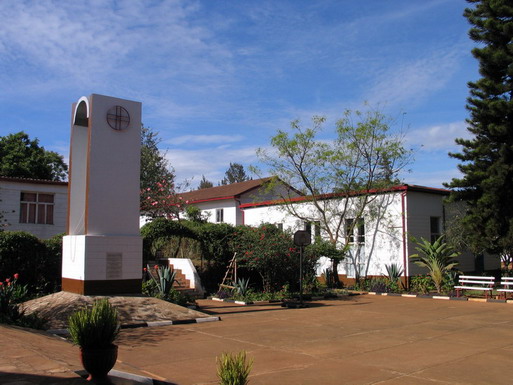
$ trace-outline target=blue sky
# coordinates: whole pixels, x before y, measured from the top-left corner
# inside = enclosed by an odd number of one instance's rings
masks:
[[[404,176],[405,182],[436,187],[458,175],[457,162],[446,155],[450,151],[458,151],[453,138],[465,136],[467,81],[478,79],[477,62],[469,53],[474,44],[467,36],[469,25],[462,14],[467,4],[464,0],[253,0],[201,0],[51,1],[1,0],[0,8],[0,135],[25,130],[32,138],[37,137],[45,148],[68,156],[71,104],[83,96],[96,93],[140,101],[143,105],[143,123],[158,131],[162,140],[161,146],[175,169],[178,180],[191,179],[194,186],[204,175],[216,184],[223,176],[230,163],[256,164],[255,148],[268,146],[270,137],[279,129],[287,129],[291,120],[300,119],[307,123],[313,115],[327,116],[326,130],[331,129],[344,110],[360,108],[365,100],[397,119],[397,124],[407,128],[406,144],[416,150],[412,171]]]

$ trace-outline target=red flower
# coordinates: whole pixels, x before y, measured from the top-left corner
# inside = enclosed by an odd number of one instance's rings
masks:
[[[146,272],[147,270],[146,266],[144,269],[143,267],[143,271]]]
[[[11,282],[10,281],[10,278],[6,278],[5,281],[7,283]]]
[[[14,279],[18,280],[17,279],[19,278],[19,274],[17,273],[14,274]]]
[[[159,268],[158,264],[157,266],[156,264],[154,267],[155,270],[158,270]]]

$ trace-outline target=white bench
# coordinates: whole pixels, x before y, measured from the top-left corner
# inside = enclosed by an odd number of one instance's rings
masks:
[[[463,275],[459,277],[459,285],[454,287],[456,289],[457,297],[460,297],[461,292],[464,290],[483,291],[485,294],[486,298],[488,298],[493,289],[493,287],[496,279],[492,276],[463,276]]]
[[[502,287],[497,289],[497,290],[500,294],[504,293],[504,299],[508,298],[507,297],[507,293],[512,293],[513,291],[513,277],[502,277],[501,280],[500,284]]]

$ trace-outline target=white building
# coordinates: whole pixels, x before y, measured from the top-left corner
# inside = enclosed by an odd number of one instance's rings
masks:
[[[386,273],[386,265],[395,264],[403,270],[404,278],[425,272],[409,260],[409,256],[417,252],[412,237],[433,240],[443,233],[448,220],[445,199],[450,192],[447,190],[406,184],[375,192],[369,196],[369,201],[361,216],[354,213],[363,194],[355,194],[348,198],[334,195],[327,196],[320,203],[327,206],[327,211],[332,217],[323,222],[335,227],[341,212],[345,212],[340,230],[339,242],[342,243],[346,237],[350,237],[352,254],[338,266],[338,272],[341,279],[350,282],[355,276],[355,269],[359,271],[361,276],[380,276]],[[293,231],[310,229],[313,237],[317,235],[326,236],[321,225],[322,221],[316,220],[316,211],[308,198],[297,195],[292,199],[295,213],[310,219],[307,223],[288,213],[285,203],[278,198],[284,195],[274,192],[264,192],[266,179],[245,182],[195,191],[184,195],[184,199],[188,199],[189,203],[198,207],[210,222],[222,222],[238,225],[258,226],[263,223],[272,223],[283,229]],[[477,270],[473,255],[463,253],[459,258],[459,270],[469,272]],[[487,258],[484,265],[485,270],[498,268],[498,258]],[[330,262],[322,257],[317,271],[319,275],[330,266]],[[354,218],[358,218],[352,234],[346,232]]]
[[[353,234],[346,234],[346,222],[342,225],[340,239],[350,235],[355,253],[337,267],[341,279],[350,282],[358,268],[362,276],[379,276],[386,273],[385,265],[394,263],[403,269],[405,277],[422,273],[421,269],[409,261],[409,256],[417,252],[410,236],[432,240],[444,232],[449,213],[444,199],[449,194],[449,190],[410,185],[400,185],[371,195],[372,201],[366,208]],[[318,223],[305,223],[287,212],[280,198],[286,190],[293,198],[295,209],[313,219],[312,203],[288,186],[277,187],[269,192],[265,185],[269,178],[265,178],[189,192],[181,195],[184,201],[199,208],[209,222],[256,226],[265,223],[272,223],[292,232],[310,227],[314,235],[325,236]],[[29,179],[0,177],[0,209],[8,223],[6,230],[29,232],[41,238],[48,238],[66,231],[67,203],[67,183]],[[331,211],[336,217],[347,200],[357,200],[357,195],[349,198],[331,196],[323,201],[333,207]],[[472,255],[463,253],[459,258],[459,270],[466,272],[479,270]],[[491,270],[499,267],[499,258],[487,257],[484,262],[484,270]],[[329,261],[321,259],[318,269],[318,274],[330,266]],[[343,221],[352,219],[349,209]]]
[[[4,230],[17,231],[25,231],[31,233],[40,238],[47,239],[66,231],[67,205],[67,182],[7,177],[0,176],[0,210],[7,224]]]
[[[293,188],[285,186],[284,184],[274,188],[273,191],[268,191],[266,184],[271,178],[264,178],[242,182],[192,191],[180,195],[183,200],[186,204],[195,206],[201,210],[202,214],[208,222],[217,223],[227,223],[233,225],[241,225],[246,223],[244,205],[257,201],[269,201],[285,194],[295,196],[300,195]]]

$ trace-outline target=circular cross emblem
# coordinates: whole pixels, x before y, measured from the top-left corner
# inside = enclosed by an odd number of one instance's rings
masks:
[[[130,122],[130,116],[127,110],[121,106],[114,106],[108,110],[107,115],[107,122],[112,129],[118,130],[122,130],[127,128]]]

